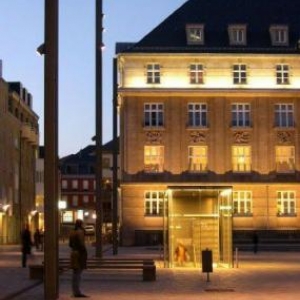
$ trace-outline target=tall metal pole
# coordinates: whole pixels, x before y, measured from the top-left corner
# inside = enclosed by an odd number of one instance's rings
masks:
[[[45,175],[44,187],[45,193],[45,248],[44,261],[45,263],[44,298],[48,300],[57,299],[59,294],[58,287],[58,4],[59,0],[45,0],[45,44],[44,87],[44,112],[45,154],[45,165],[44,169]]]
[[[118,103],[117,94],[118,83],[117,78],[117,58],[114,58],[113,61],[113,213],[112,218],[113,248],[113,254],[116,255],[118,254],[118,197],[118,148],[119,150],[118,141],[118,136],[117,138],[118,133],[117,108]]]
[[[95,76],[96,104],[96,169],[96,230],[96,257],[102,257],[103,247],[102,239],[103,211],[103,201],[102,178],[102,43],[103,45],[102,36],[103,26],[102,22],[103,16],[102,4],[102,0],[96,0],[96,35],[95,48],[96,54],[95,66],[96,72]]]

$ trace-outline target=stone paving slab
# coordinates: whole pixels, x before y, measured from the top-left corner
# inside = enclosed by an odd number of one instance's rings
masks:
[[[142,282],[141,271],[121,271],[87,270],[83,272],[82,290],[93,299],[109,300],[113,299],[120,300],[152,300],[156,299],[167,300],[186,300],[204,299],[211,300],[246,300],[276,300],[281,298],[285,300],[300,299],[300,252],[261,252],[256,255],[250,252],[241,252],[239,262],[239,267],[230,269],[216,268],[209,276],[210,282],[207,282],[207,275],[198,270],[192,269],[168,269],[162,268],[162,262],[157,263],[157,280],[153,282]],[[14,298],[7,298],[13,290],[18,291],[22,287],[33,283],[28,278],[28,270],[18,267],[3,267],[3,254],[0,250],[0,299],[9,300]],[[71,299],[71,270],[59,276],[60,294],[59,300]],[[43,283],[17,296],[17,300],[43,299]],[[159,258],[157,251],[134,248],[128,248],[120,250],[123,256],[146,255]]]

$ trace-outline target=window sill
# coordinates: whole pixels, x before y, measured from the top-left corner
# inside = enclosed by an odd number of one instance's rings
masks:
[[[243,213],[245,214],[241,213],[236,213],[232,215],[234,216],[232,217],[253,217],[253,214],[251,213]]]
[[[161,125],[163,126],[148,126],[144,125],[143,128],[143,130],[148,131],[155,131],[153,130],[157,131],[157,130],[161,131],[165,131],[165,126]]]
[[[161,214],[145,214],[144,217],[155,217],[155,218],[159,217],[163,217],[163,215]]]
[[[297,214],[295,213],[290,213],[282,214],[284,213],[279,213],[278,212],[277,217],[281,217],[279,218],[284,217],[297,217]]]

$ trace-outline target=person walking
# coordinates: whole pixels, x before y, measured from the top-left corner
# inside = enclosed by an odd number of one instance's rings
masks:
[[[87,255],[87,250],[85,244],[85,235],[83,225],[83,221],[80,219],[76,219],[74,230],[71,231],[69,238],[69,245],[71,249],[71,268],[73,269],[72,280],[72,287],[73,297],[89,297],[82,293],[80,288],[81,280],[81,276],[84,269],[86,269]]]
[[[258,248],[259,238],[257,233],[256,230],[253,234],[253,252],[256,254],[258,252]]]
[[[29,225],[27,224],[25,224],[24,228],[21,233],[21,239],[22,249],[21,247],[22,255],[22,266],[24,269],[27,265],[27,256],[32,253],[31,252],[32,242],[31,237],[31,233],[29,229]]]

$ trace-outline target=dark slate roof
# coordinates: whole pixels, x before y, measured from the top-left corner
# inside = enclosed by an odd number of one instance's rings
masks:
[[[129,43],[117,45],[116,49],[117,53],[139,52],[152,53],[182,52],[217,53],[221,52],[236,53],[298,53],[297,43],[300,38],[300,0],[189,0],[174,12],[148,34],[138,42],[130,46]],[[233,25],[235,24],[243,24],[247,25],[247,46],[229,46],[228,25]],[[271,25],[289,25],[289,46],[272,46],[271,42],[269,29]],[[187,45],[185,28],[187,24],[204,24],[205,41],[205,45]]]

